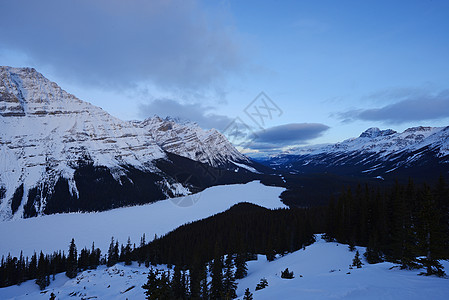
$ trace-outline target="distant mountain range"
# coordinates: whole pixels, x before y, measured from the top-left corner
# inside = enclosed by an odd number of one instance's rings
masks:
[[[257,165],[235,149],[223,135],[216,130],[204,130],[194,123],[181,124],[169,119],[162,119],[156,116],[143,121],[123,121],[112,116],[100,108],[81,100],[66,92],[32,68],[0,67],[0,220],[33,216],[58,212],[103,210],[123,206],[151,202],[173,196],[186,195],[215,184],[247,181],[257,177]]]
[[[359,137],[349,139],[339,143],[329,145],[298,148],[260,160],[259,162],[271,167],[280,172],[296,174],[330,173],[338,175],[376,178],[380,179],[389,178],[401,178],[409,176],[423,178],[433,178],[438,177],[440,173],[447,175],[449,171],[449,127],[421,127],[410,128],[401,133],[395,131],[391,129],[383,130],[376,128],[371,128],[362,133]]]

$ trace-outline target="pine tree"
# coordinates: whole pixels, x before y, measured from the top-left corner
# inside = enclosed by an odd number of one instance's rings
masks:
[[[273,245],[271,235],[272,237],[271,233],[267,244],[266,253],[266,258],[268,262],[274,261],[276,256],[276,252]]]
[[[196,299],[200,299],[200,287],[201,285],[200,280],[201,282],[200,276],[201,264],[200,264],[198,256],[196,256],[194,260],[194,262],[190,268],[190,288],[191,298],[195,300]]]
[[[352,264],[353,267],[362,268],[362,263],[360,259],[360,255],[358,250],[357,250],[354,258]]]
[[[88,268],[89,262],[90,253],[88,249],[87,251],[87,248],[83,248],[80,253],[78,261],[78,266],[81,271],[85,270]]]
[[[377,234],[375,231],[369,238],[368,246],[364,255],[369,264],[375,264],[383,261],[381,252],[380,251],[378,247],[378,241]]]
[[[225,261],[224,268],[224,273],[223,284],[225,299],[233,299],[237,297],[236,293],[237,285],[235,282],[235,279],[233,269],[234,268],[233,257],[231,254],[228,254]]]
[[[174,299],[174,295],[172,289],[171,290],[170,277],[170,273],[168,272],[162,272],[160,277],[158,281],[158,288],[154,294],[152,295],[156,297],[151,299]]]
[[[25,274],[26,266],[25,261],[23,256],[23,252],[21,250],[20,254],[19,259],[17,263],[17,282],[19,286],[25,279]]]
[[[207,268],[205,264],[202,264],[199,271],[200,291],[200,297],[203,299],[209,299],[210,293],[208,285],[207,276],[208,275]]]
[[[37,270],[37,276],[35,281],[38,286],[39,286],[40,290],[44,290],[45,288],[48,284],[47,283],[46,264],[46,260],[42,251],[41,250],[39,257],[38,265]]]
[[[441,212],[441,222],[443,238],[443,249],[445,249],[443,256],[449,259],[449,189],[444,177],[441,173],[439,179],[435,193],[435,197],[436,203]]]
[[[214,259],[212,266],[211,277],[212,277],[211,282],[211,284],[210,295],[212,299],[221,299],[223,296],[224,289],[223,288],[223,276],[222,272],[223,268],[223,259],[220,255]]]
[[[107,262],[107,266],[110,267],[114,265],[118,262],[119,258],[118,247],[118,241],[114,243],[114,239],[112,236],[111,241],[111,242],[109,246],[108,253]]]
[[[175,299],[173,293],[171,289],[170,280],[170,274],[166,272],[159,272],[159,270],[154,271],[152,267],[149,271],[149,274],[147,278],[147,282],[141,287],[145,290],[146,299],[154,300],[171,299]]]
[[[188,275],[186,270],[184,269],[182,270],[181,281],[181,289],[182,299],[185,299],[191,297],[191,296],[189,293],[189,288],[188,288],[190,284],[189,275]]]
[[[78,272],[78,271],[77,251],[74,239],[72,238],[69,249],[68,257],[67,258],[66,275],[67,277],[72,278],[76,277]]]
[[[37,256],[36,252],[34,252],[30,260],[30,262],[28,268],[28,275],[27,277],[31,279],[32,278],[36,278],[37,272]]]
[[[123,254],[125,265],[131,265],[132,263],[132,246],[131,241],[129,236],[127,242],[127,243],[124,249],[124,254]]]
[[[236,271],[235,272],[235,278],[237,279],[241,279],[247,276],[247,267],[246,258],[244,254],[242,253],[240,253],[236,255],[235,262]]]
[[[246,288],[244,295],[243,300],[253,300],[253,295],[250,291],[249,288]]]
[[[136,254],[137,254],[137,261],[139,265],[140,266],[145,260],[144,251],[144,247],[146,243],[145,233],[144,233],[140,240],[140,244]]]
[[[442,266],[439,262],[438,259],[444,258],[444,240],[441,223],[441,213],[438,209],[429,188],[426,186],[423,192],[421,204],[421,210],[419,218],[420,219],[418,231],[418,243],[420,247],[425,254],[425,258],[421,259],[421,262],[426,269],[426,273],[422,275],[436,275],[440,277],[446,276]]]
[[[175,299],[182,299],[184,295],[183,290],[182,280],[181,275],[181,268],[177,265],[175,265],[174,270],[173,276],[171,284],[171,288],[173,292]]]
[[[93,242],[89,258],[89,268],[92,269],[96,269],[100,263],[101,254],[101,250],[99,248],[95,248],[95,246]]]
[[[157,269],[156,271],[152,268],[151,267],[148,273],[147,280],[147,282],[141,287],[145,290],[144,294],[146,295],[146,299],[155,299],[157,298],[152,298],[153,292],[154,294],[158,286],[158,282],[157,281],[159,276],[159,272]]]

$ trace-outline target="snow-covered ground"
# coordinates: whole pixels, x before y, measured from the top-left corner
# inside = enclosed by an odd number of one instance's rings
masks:
[[[313,245],[270,262],[266,261],[265,256],[259,255],[258,260],[248,262],[248,277],[238,281],[238,296],[242,299],[245,288],[250,288],[255,300],[270,299],[280,299],[284,300],[293,299],[405,299],[449,299],[449,279],[432,277],[416,276],[421,271],[404,271],[397,268],[389,269],[395,265],[388,263],[383,263],[372,265],[365,263],[361,269],[348,269],[355,254],[349,251],[347,245],[335,243],[327,243],[319,239]],[[131,267],[118,264],[110,268],[102,266],[95,270],[82,272],[73,280],[68,279],[64,274],[58,274],[56,278],[44,292],[39,291],[38,286],[32,281],[25,282],[20,286],[14,286],[0,289],[0,299],[48,299],[52,291],[60,299],[144,299],[142,284],[146,282],[148,269],[143,266],[139,267],[134,263]],[[280,279],[280,272],[288,267],[295,274],[295,279]],[[267,278],[269,286],[261,291],[254,291],[256,285],[261,278]],[[449,263],[443,262],[445,268],[449,270]],[[365,252],[364,248],[358,247],[360,253]],[[158,269],[167,269],[166,266],[158,266]]]
[[[55,279],[45,291],[40,291],[37,285],[31,280],[23,283],[19,286],[13,286],[4,288],[0,288],[0,299],[4,300],[9,299],[49,299],[52,292],[56,295],[56,299],[103,299],[107,300],[112,299],[145,299],[144,291],[141,287],[147,280],[148,269],[143,266],[139,267],[135,263],[131,266],[125,266],[122,264],[118,264],[109,268],[101,266],[96,270],[82,272],[76,278],[69,280],[64,273],[57,274]],[[167,269],[159,265],[157,269]]]
[[[148,242],[156,235],[160,236],[186,223],[205,218],[223,211],[240,202],[248,202],[269,208],[287,207],[280,201],[279,196],[284,189],[277,187],[269,187],[255,181],[245,184],[241,184],[211,187],[198,194],[161,201],[147,205],[121,208],[103,212],[93,213],[79,213],[59,214],[26,219],[22,219],[0,222],[0,256],[10,254],[18,257],[22,249],[25,256],[31,256],[34,251],[48,253],[59,250],[67,250],[71,239],[74,238],[78,249],[86,247],[90,248],[93,241],[105,254],[107,250],[112,236],[121,243],[126,243],[129,235],[133,243],[139,244],[141,236],[145,233]]]
[[[408,271],[395,268],[389,269],[395,265],[387,262],[371,265],[363,260],[364,265],[359,269],[348,269],[356,252],[350,252],[347,245],[335,243],[328,243],[319,238],[317,242],[306,248],[280,258],[272,262],[268,262],[263,255],[256,261],[248,262],[248,276],[238,282],[238,296],[243,296],[245,288],[250,288],[255,300],[290,299],[404,299],[410,300],[415,299],[449,299],[449,279],[445,279],[433,277],[417,276],[421,271]],[[295,279],[282,279],[279,274],[286,268],[294,272]],[[262,290],[254,291],[261,278],[266,278],[269,286]],[[449,262],[442,262],[447,272],[449,270]],[[361,255],[365,252],[365,248],[357,247]]]

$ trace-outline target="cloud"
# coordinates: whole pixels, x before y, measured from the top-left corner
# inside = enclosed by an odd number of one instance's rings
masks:
[[[435,120],[447,118],[449,117],[449,89],[436,94],[427,93],[408,97],[398,102],[384,106],[380,108],[364,109],[358,109],[336,114],[341,119],[345,122],[350,122],[355,120],[374,121],[383,121],[394,124],[398,124],[416,121]]]
[[[257,137],[254,142],[250,146],[251,149],[263,150],[278,149],[288,146],[303,144],[305,144],[309,141],[322,135],[329,127],[326,125],[318,123],[292,123],[273,127],[255,133]]]
[[[218,130],[224,130],[232,121],[232,119],[226,116],[213,113],[214,107],[209,106],[205,106],[199,103],[189,103],[183,104],[171,99],[157,99],[152,102],[140,105],[140,116],[144,118],[150,117],[154,115],[157,115],[164,118],[168,116],[174,118],[179,118],[179,120],[196,122],[200,127],[209,129],[214,128]]]
[[[0,50],[25,54],[30,60],[38,65],[48,67],[56,74],[81,83],[95,86],[99,85],[118,90],[132,86],[137,82],[148,82],[159,87],[170,89],[185,89],[214,88],[222,83],[229,74],[239,72],[242,67],[242,53],[238,36],[226,14],[210,8],[206,11],[196,0],[132,0],[128,1],[114,0],[39,0],[0,1]]]

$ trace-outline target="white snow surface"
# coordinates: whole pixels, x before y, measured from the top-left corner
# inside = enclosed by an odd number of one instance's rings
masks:
[[[188,199],[176,198],[160,201],[152,204],[114,209],[109,211],[93,213],[71,213],[50,215],[27,219],[22,219],[0,222],[0,236],[3,241],[0,245],[0,256],[10,254],[19,257],[21,249],[25,256],[31,256],[34,251],[48,253],[58,250],[68,250],[68,245],[73,237],[78,249],[86,247],[90,248],[93,242],[101,249],[102,253],[106,253],[112,236],[121,243],[126,243],[128,235],[133,243],[139,244],[141,236],[145,233],[147,242],[153,239],[155,234],[160,236],[169,232],[186,223],[205,218],[217,213],[223,212],[235,204],[242,202],[253,203],[268,208],[285,208],[279,197],[284,188],[266,186],[257,181],[249,182],[251,183],[211,187],[197,194],[186,196],[189,198],[194,196],[194,201],[189,201],[193,205],[186,206],[179,203],[189,203]]]
[[[390,263],[382,263],[371,265],[364,262],[363,268],[348,270],[354,256],[354,252],[350,252],[347,245],[334,243],[327,243],[319,238],[317,242],[306,248],[279,258],[272,262],[268,262],[263,255],[258,255],[258,260],[248,262],[248,277],[237,281],[238,285],[237,295],[242,299],[245,288],[250,288],[255,300],[292,299],[374,299],[414,300],[423,299],[441,300],[449,298],[449,288],[448,279],[420,276],[416,275],[422,270],[412,271],[400,270]],[[39,291],[38,287],[32,279],[20,285],[0,289],[0,299],[48,299],[51,291],[60,299],[144,299],[144,291],[141,287],[146,281],[148,269],[134,263],[130,266],[118,264],[109,268],[101,266],[96,270],[82,272],[74,279],[69,279],[63,274],[58,274],[56,278],[44,292]],[[294,272],[295,279],[280,279],[280,272],[286,268]],[[266,278],[269,286],[263,290],[255,291],[255,287],[261,278]],[[164,264],[156,267],[161,270],[168,270]],[[442,262],[447,271],[449,267],[449,262]],[[366,250],[361,247],[357,247],[361,254]]]
[[[122,166],[132,166],[140,170],[152,172],[158,172],[152,161],[166,157],[164,150],[215,166],[231,160],[246,162],[247,158],[236,150],[222,134],[215,130],[205,131],[195,124],[180,124],[156,117],[140,122],[123,121],[112,116],[100,108],[81,100],[66,92],[32,68],[0,67],[0,188],[6,189],[6,195],[0,201],[0,220],[22,217],[23,207],[27,200],[28,190],[39,185],[45,185],[52,188],[60,177],[68,179],[72,195],[79,195],[73,178],[75,170],[81,161],[92,160],[95,166],[109,167],[115,179],[127,174]],[[21,184],[25,185],[21,205],[13,216],[11,209],[11,200],[14,193]],[[46,203],[44,198],[37,210],[41,214]]]
[[[390,269],[394,264],[386,262],[372,265],[368,264],[362,257],[366,249],[362,247],[355,247],[359,250],[364,265],[359,269],[348,269],[356,252],[350,252],[347,245],[332,242],[328,243],[318,237],[317,242],[303,249],[279,258],[272,262],[268,262],[264,256],[260,255],[257,261],[248,262],[248,276],[238,282],[238,296],[243,296],[245,288],[250,288],[255,300],[290,299],[363,299],[399,299],[410,300],[427,299],[438,300],[449,299],[449,280],[433,277],[417,276],[422,270],[409,271],[396,268]],[[295,279],[281,279],[280,274],[286,268],[294,272]],[[254,291],[261,278],[266,278],[268,282],[268,287],[258,291]],[[449,263],[442,261],[446,271],[449,270]]]

